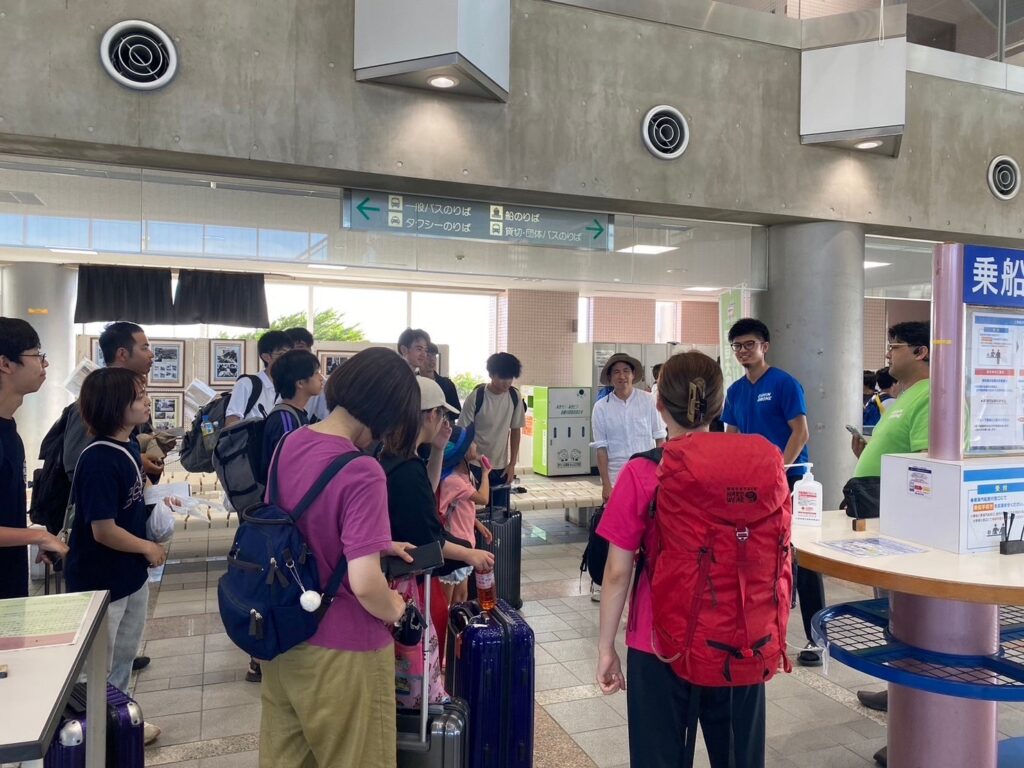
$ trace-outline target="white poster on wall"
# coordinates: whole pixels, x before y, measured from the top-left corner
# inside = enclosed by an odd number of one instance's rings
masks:
[[[969,436],[969,453],[977,455],[1024,452],[1024,387],[1020,378],[1024,375],[1024,315],[1016,312],[986,309],[969,312],[966,393],[968,402]]]

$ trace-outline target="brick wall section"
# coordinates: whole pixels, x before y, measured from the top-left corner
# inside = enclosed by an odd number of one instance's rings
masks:
[[[594,297],[592,301],[591,328],[590,339],[596,342],[635,343],[655,343],[655,300],[626,298]]]
[[[717,302],[683,301],[680,304],[680,319],[681,337],[679,341],[684,344],[718,345],[719,341],[719,308]]]
[[[885,354],[887,338],[886,303],[885,299],[871,298],[866,298],[864,302],[863,337],[863,369],[877,370],[885,365]]]
[[[531,290],[509,290],[498,302],[498,351],[507,351],[519,358],[523,366],[523,376],[519,382],[532,385],[567,386],[572,385],[572,363],[577,334],[574,327],[578,311],[578,293]]]

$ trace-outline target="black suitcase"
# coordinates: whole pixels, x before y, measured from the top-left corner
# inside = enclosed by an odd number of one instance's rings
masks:
[[[424,672],[422,706],[420,710],[399,710],[397,717],[397,768],[469,768],[467,760],[468,730],[469,713],[466,703],[456,698],[446,704],[428,704],[429,682],[428,678],[430,666],[428,633],[423,631]],[[424,589],[424,604],[430,606],[431,578],[426,578]],[[437,629],[441,632],[446,631],[443,627]]]
[[[485,543],[481,534],[477,532],[477,548],[494,553],[497,594],[498,598],[503,599],[518,611],[522,606],[521,587],[522,537],[522,516],[520,512],[513,511],[508,507],[494,504],[495,492],[510,487],[506,485],[490,489],[492,502],[487,509],[479,514],[478,519],[492,532],[493,542],[489,545]],[[475,580],[470,577],[468,597],[471,601],[477,598]]]

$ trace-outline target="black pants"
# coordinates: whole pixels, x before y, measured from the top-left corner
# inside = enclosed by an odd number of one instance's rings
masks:
[[[492,469],[489,473],[489,482],[492,489],[491,494],[491,506],[496,514],[500,511],[498,508],[502,508],[506,511],[500,514],[505,517],[510,509],[510,490],[508,486],[494,491],[497,486],[505,485],[504,470]],[[476,482],[479,485],[482,475],[482,468],[475,465],[470,465],[470,470],[473,475]]]
[[[812,643],[811,632],[811,620],[814,614],[825,607],[825,597],[823,579],[821,574],[810,569],[798,566],[794,550],[795,586],[800,608],[803,627],[807,641]],[[789,476],[788,481],[791,491],[794,484],[799,478]]]
[[[627,652],[627,698],[630,762],[631,768],[689,768],[693,763],[684,763],[687,720],[691,695],[701,696],[699,721],[712,768],[763,768],[765,764],[765,684],[728,688],[696,688],[676,675],[670,666],[653,655],[630,648]]]

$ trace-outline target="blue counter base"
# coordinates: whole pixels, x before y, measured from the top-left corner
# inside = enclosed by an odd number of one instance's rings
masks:
[[[1011,738],[999,742],[998,763],[998,768],[1021,768],[1024,764],[1024,738]]]
[[[943,695],[989,701],[1024,702],[1024,607],[1006,606],[1000,608],[1000,652],[991,656],[965,656],[934,653],[907,645],[893,638],[888,632],[889,604],[887,598],[835,605],[818,612],[812,620],[812,631],[815,643],[826,648],[831,658],[860,671],[898,685]]]

